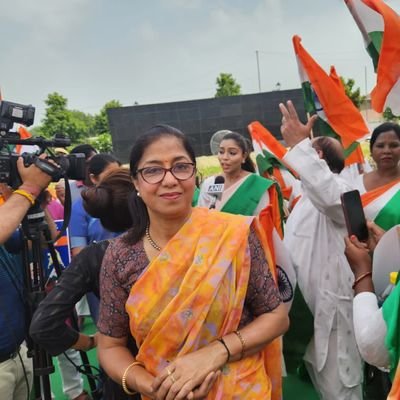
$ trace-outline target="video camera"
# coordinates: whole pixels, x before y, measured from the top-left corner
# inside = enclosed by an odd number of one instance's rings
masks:
[[[33,125],[35,109],[32,105],[23,105],[6,101],[0,101],[0,183],[5,183],[14,188],[19,187],[22,182],[17,169],[17,161],[20,156],[23,158],[24,164],[27,167],[33,164],[52,177],[52,182],[57,182],[62,178],[80,180],[84,180],[86,175],[86,166],[84,154],[56,155],[50,148],[61,147],[65,148],[71,144],[70,139],[61,134],[57,134],[54,138],[50,139],[39,137],[25,139],[21,139],[17,132],[10,132],[14,124],[17,123],[27,126]],[[22,145],[37,146],[38,150],[33,153],[24,153],[19,155],[7,149],[7,145]],[[44,159],[38,157],[47,151],[47,157]]]

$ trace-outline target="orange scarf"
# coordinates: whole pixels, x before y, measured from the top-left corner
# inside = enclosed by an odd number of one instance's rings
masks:
[[[139,348],[137,359],[143,362],[150,373],[156,375],[167,366],[169,360],[194,351],[217,339],[237,329],[240,321],[247,290],[251,261],[248,246],[248,236],[253,217],[246,217],[210,211],[204,208],[194,208],[191,217],[151,263],[132,288],[126,306],[130,319],[130,328]],[[233,398],[248,399],[262,398],[268,400],[271,396],[271,384],[265,370],[262,352],[239,361],[227,364],[207,398],[228,400]]]

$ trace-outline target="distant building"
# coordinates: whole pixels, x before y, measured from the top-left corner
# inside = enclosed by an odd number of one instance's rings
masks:
[[[360,111],[365,120],[366,121],[371,133],[372,133],[373,129],[385,121],[384,120],[382,113],[377,112],[371,108],[371,103],[370,96],[367,96],[367,98],[361,106]]]
[[[211,154],[209,145],[211,137],[216,131],[226,129],[238,132],[249,137],[247,125],[257,119],[279,139],[281,139],[280,127],[281,123],[281,114],[279,110],[279,103],[292,100],[302,120],[306,120],[303,98],[301,89],[295,89],[236,96],[145,105],[137,105],[111,109],[107,110],[115,155],[124,163],[128,161],[130,150],[135,139],[153,125],[160,123],[165,123],[178,128],[188,135],[194,147],[197,156],[207,155]]]

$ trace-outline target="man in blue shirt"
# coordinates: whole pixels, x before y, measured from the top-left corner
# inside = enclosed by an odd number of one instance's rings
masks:
[[[4,194],[9,190],[3,183],[0,188],[7,201],[0,208],[0,393],[1,398],[15,400],[25,400],[29,397],[33,375],[32,360],[26,357],[26,348],[23,343],[28,331],[26,316],[26,298],[24,280],[24,267],[19,255],[12,255],[4,248],[3,244],[14,232],[37,197],[43,189],[47,187],[51,180],[50,176],[43,172],[34,165],[24,167],[22,159],[18,159],[17,167],[23,183],[14,193]]]

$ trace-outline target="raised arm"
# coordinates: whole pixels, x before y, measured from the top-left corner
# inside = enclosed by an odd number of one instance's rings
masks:
[[[321,153],[314,148],[310,139],[311,129],[316,119],[316,116],[311,117],[305,125],[300,121],[292,102],[288,101],[286,106],[280,103],[280,109],[283,116],[281,130],[284,139],[291,148],[284,158],[285,162],[293,168],[299,174],[302,185],[302,189],[313,204],[319,211],[327,216],[339,225],[345,224],[340,198],[341,193],[352,189],[350,185],[330,170]]]

